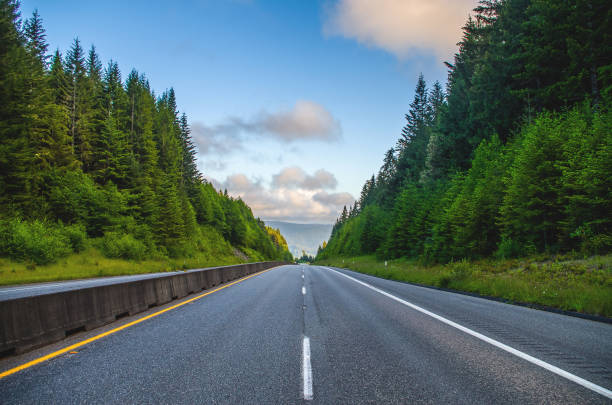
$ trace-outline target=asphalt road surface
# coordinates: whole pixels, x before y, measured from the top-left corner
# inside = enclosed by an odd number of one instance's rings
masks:
[[[455,404],[612,403],[612,325],[369,277],[344,270],[312,266],[283,266],[268,271],[80,347],[76,353],[67,353],[0,379],[0,403],[150,403],[271,404],[450,403]]]

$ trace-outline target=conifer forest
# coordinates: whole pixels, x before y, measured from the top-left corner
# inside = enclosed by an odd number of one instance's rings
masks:
[[[102,252],[105,257],[139,260],[149,257],[168,258],[189,257],[200,251],[220,252],[252,261],[292,258],[285,241],[278,231],[267,227],[240,198],[233,198],[215,188],[203,178],[196,165],[196,151],[186,115],[180,113],[175,92],[172,88],[156,95],[145,75],[134,70],[124,76],[114,61],[102,62],[93,45],[87,50],[77,37],[68,50],[49,50],[42,18],[37,12],[30,16],[20,16],[18,1],[0,0],[0,254],[10,260],[31,262],[32,266],[53,263],[64,257],[92,248]]]
[[[448,63],[448,82],[444,85],[436,82],[428,89],[424,76],[419,77],[405,125],[395,145],[391,145],[378,172],[365,182],[357,202],[342,212],[335,225],[329,243],[319,249],[317,260],[344,256],[375,255],[380,259],[407,258],[432,263],[444,263],[465,259],[525,257],[532,254],[574,252],[585,255],[604,254],[612,250],[612,32],[612,8],[606,0],[483,0],[465,24],[454,61]]]

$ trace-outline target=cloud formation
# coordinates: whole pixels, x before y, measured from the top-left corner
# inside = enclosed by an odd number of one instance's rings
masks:
[[[325,189],[334,189],[337,185],[337,180],[333,174],[323,169],[317,170],[313,175],[309,175],[300,168],[296,166],[284,168],[280,173],[273,176],[272,181],[272,185],[277,188],[281,187],[290,188],[300,188],[308,190]]]
[[[308,175],[299,167],[290,167],[282,170],[272,178],[271,187],[266,187],[261,180],[254,180],[241,173],[229,176],[222,182],[210,179],[214,186],[219,189],[227,189],[229,194],[234,197],[240,197],[251,207],[255,215],[265,220],[281,220],[305,223],[333,223],[344,205],[351,205],[354,201],[354,197],[347,192],[329,193],[323,188],[334,188],[337,182],[332,173],[322,169],[318,170],[314,175]]]
[[[192,136],[201,154],[227,155],[231,152],[242,148],[242,144],[247,140],[249,135],[269,137],[288,143],[301,140],[311,140],[329,142],[337,140],[341,137],[342,130],[339,121],[334,118],[330,112],[321,105],[315,102],[304,100],[298,100],[291,110],[271,113],[265,111],[250,119],[235,117],[228,118],[226,122],[218,125],[210,126],[197,122],[192,125]]]
[[[235,126],[229,124],[225,124],[213,126],[207,126],[200,122],[194,122],[191,126],[191,136],[201,155],[226,155],[232,152],[243,149],[242,142],[242,136]]]
[[[329,9],[324,26],[324,33],[328,35],[336,35],[356,40],[362,44],[381,48],[394,54],[401,59],[408,57],[415,50],[432,50],[444,60],[449,60],[456,51],[456,44],[461,37],[461,28],[465,23],[469,13],[477,4],[476,0],[340,0]]]
[[[331,113],[318,103],[304,100],[298,100],[292,110],[278,112],[274,114],[264,113],[253,123],[251,124],[255,132],[268,133],[274,135],[280,139],[288,142],[300,139],[311,139],[327,141],[335,140],[340,136],[341,130],[339,122],[335,120]]]
[[[348,206],[354,202],[354,198],[350,194],[345,192],[335,193],[328,193],[324,191],[320,191],[313,195],[313,200],[326,205],[332,205],[340,207],[346,205]]]

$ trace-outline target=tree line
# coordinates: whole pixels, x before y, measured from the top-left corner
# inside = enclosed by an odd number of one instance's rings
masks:
[[[87,52],[77,38],[64,56],[58,49],[50,56],[42,19],[36,10],[30,18],[21,21],[18,1],[0,0],[0,255],[46,263],[84,247],[90,240],[110,257],[141,258],[147,255],[178,257],[192,254],[208,243],[228,243],[257,259],[292,259],[281,232],[266,227],[243,201],[216,190],[198,171],[196,152],[187,117],[179,112],[173,88],[156,95],[145,75],[133,69],[124,80],[115,60],[103,65],[93,45]]]
[[[453,63],[447,63],[448,79],[445,90],[438,81],[428,90],[424,76],[419,77],[404,127],[396,145],[387,151],[379,171],[365,182],[359,200],[352,206],[344,209],[333,228],[329,243],[319,251],[318,258],[376,253],[380,258],[408,257],[442,262],[464,258],[511,257],[544,252],[580,251],[586,254],[606,253],[612,249],[612,118],[610,110],[612,95],[612,9],[606,0],[579,0],[568,2],[552,0],[486,0],[479,3],[466,23]]]

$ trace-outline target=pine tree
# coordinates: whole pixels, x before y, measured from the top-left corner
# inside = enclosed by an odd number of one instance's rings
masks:
[[[340,223],[346,223],[346,222],[348,218],[348,213],[346,205],[343,208],[340,218]]]
[[[19,30],[19,21],[18,4],[10,0],[0,0],[0,204],[5,212],[16,211],[35,213],[37,201],[32,199],[39,194],[36,189],[39,178],[39,172],[36,167],[35,145],[40,141],[39,129],[40,125],[39,112],[42,100],[39,85],[44,80],[41,63],[25,49],[25,39]]]
[[[428,97],[427,112],[427,116],[429,120],[428,124],[432,125],[435,120],[439,117],[440,110],[445,101],[445,95],[441,85],[437,80],[433,86],[429,93]]]
[[[69,130],[72,142],[72,147],[84,170],[89,171],[91,167],[91,134],[88,130],[86,103],[86,87],[85,64],[84,53],[78,38],[75,38],[72,46],[67,55],[65,63],[65,69],[68,80],[68,102],[70,118]]]
[[[97,53],[94,45],[92,45],[89,51],[86,64],[87,74],[88,78],[95,83],[101,82],[102,78],[102,64]]]
[[[385,154],[381,168],[379,171],[376,183],[379,187],[382,185],[387,185],[391,180],[395,176],[397,168],[397,160],[394,149],[390,148]]]
[[[428,94],[425,81],[422,73],[418,79],[413,102],[410,105],[409,113],[405,117],[407,121],[406,125],[402,130],[402,135],[397,144],[398,156],[398,171],[402,176],[407,174],[411,180],[418,180],[424,168],[426,150],[431,130],[428,125],[430,124],[431,120],[429,112]],[[394,184],[395,187],[400,184]]]
[[[49,74],[49,85],[51,89],[53,100],[57,105],[64,106],[68,114],[68,84],[66,74],[63,65],[62,56],[59,50],[56,50],[51,63],[51,68]]]
[[[46,53],[48,48],[45,31],[43,27],[42,20],[39,15],[37,9],[35,9],[31,18],[24,23],[24,34],[27,40],[26,45],[27,50],[40,62],[44,69],[47,67],[47,63],[48,57]]]
[[[568,132],[564,127],[564,122],[549,114],[545,114],[537,119],[533,124],[526,127],[509,172],[508,184],[501,209],[500,221],[502,225],[504,239],[513,241],[521,245],[525,252],[550,249],[555,250],[559,248],[557,243],[561,229],[560,223],[564,218],[564,205],[560,199],[562,186],[561,179],[562,170],[559,164],[563,159],[561,146],[567,141]]]
[[[155,235],[159,244],[166,247],[170,248],[172,255],[172,250],[177,248],[184,240],[185,236],[185,230],[184,217],[182,214],[181,203],[173,177],[166,175],[163,182],[162,186],[158,195],[159,201],[159,216],[157,216],[157,222],[155,225]]]
[[[191,136],[191,130],[188,123],[186,114],[182,113],[180,120],[180,135],[182,151],[182,158],[181,171],[182,175],[181,180],[183,185],[188,191],[190,195],[194,194],[196,185],[201,182],[201,175],[197,168],[197,158],[196,149]]]
[[[95,137],[95,141],[93,149],[93,157],[92,174],[98,183],[105,184],[110,181],[119,186],[125,185],[127,175],[129,167],[128,146],[124,134],[118,127],[116,120],[113,116],[108,116],[104,121],[104,125],[100,134]]]
[[[157,102],[157,113],[155,114],[156,120],[154,129],[159,155],[158,163],[161,170],[172,175],[176,181],[180,183],[181,175],[180,170],[181,170],[183,155],[180,140],[180,128],[178,124],[174,91],[164,92]]]
[[[428,100],[426,84],[423,75],[420,73],[416,86],[414,99],[410,106],[409,113],[405,115],[407,123],[401,132],[401,137],[398,142],[398,150],[402,151],[403,150],[420,135],[424,127],[429,121],[428,104]]]

